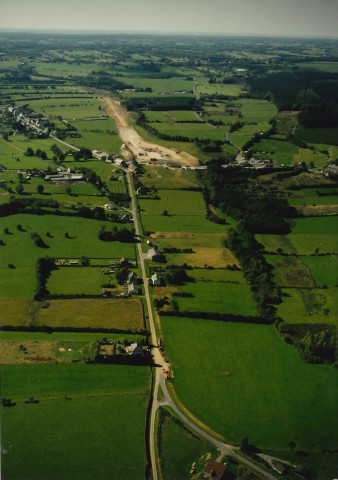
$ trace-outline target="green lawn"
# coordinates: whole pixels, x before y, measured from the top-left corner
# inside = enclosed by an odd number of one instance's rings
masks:
[[[41,216],[25,214],[20,214],[2,218],[2,229],[9,228],[10,235],[2,233],[1,237],[6,245],[0,247],[1,268],[0,291],[2,297],[32,298],[36,284],[34,267],[38,258],[47,256],[59,258],[79,258],[83,256],[95,258],[118,258],[123,257],[134,258],[135,254],[134,245],[129,243],[113,242],[104,242],[98,239],[98,235],[101,225],[105,225],[107,229],[111,229],[114,224],[90,219],[47,215]],[[36,247],[30,235],[34,231],[42,237],[48,248]],[[16,228],[20,223],[25,231],[21,232]],[[9,268],[7,264],[12,264],[16,268]],[[65,238],[66,231],[71,238]],[[48,231],[52,237],[45,236]]]
[[[324,448],[334,448],[337,442],[338,422],[336,412],[336,397],[338,393],[338,384],[336,372],[331,366],[308,364],[301,360],[297,351],[283,342],[273,327],[170,317],[165,317],[161,319],[165,346],[173,368],[174,374],[173,386],[180,400],[192,414],[232,443],[239,441],[241,437],[247,436],[250,442],[263,449],[270,448],[289,449],[288,443],[292,440],[296,442],[297,448],[309,451]],[[230,376],[215,375],[218,372],[230,372]]]
[[[279,316],[288,323],[293,324],[313,323],[334,324],[338,325],[337,288],[319,289],[301,289],[289,288],[287,289],[282,289],[282,303],[277,307]]]
[[[316,282],[319,287],[325,285],[329,287],[337,286],[338,282],[338,260],[336,255],[328,255],[326,256],[305,256],[301,257],[302,262],[309,267]]]
[[[255,303],[253,299],[249,286],[244,284],[237,284],[218,282],[196,282],[194,283],[187,283],[183,286],[178,287],[179,292],[191,293],[193,297],[185,297],[175,296],[180,311],[196,311],[226,313],[237,315],[254,316],[256,315]]]

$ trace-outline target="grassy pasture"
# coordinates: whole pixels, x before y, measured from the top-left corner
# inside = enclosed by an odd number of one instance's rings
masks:
[[[110,476],[112,472],[119,477],[130,480],[143,480],[146,461],[144,441],[145,418],[148,399],[141,396],[117,396],[113,397],[82,398],[71,401],[58,400],[54,401],[46,401],[38,405],[28,405],[20,404],[13,408],[3,409],[3,447],[7,452],[2,461],[3,476],[15,480],[43,480],[47,478],[51,480],[90,480],[94,478],[102,480]],[[131,450],[133,461],[129,459]]]
[[[189,271],[189,276],[193,278],[197,281],[210,282],[210,281],[219,282],[227,282],[242,283],[246,283],[242,272],[237,270],[238,271],[234,271],[223,269],[195,269]]]
[[[66,120],[71,120],[75,118],[92,117],[101,116],[103,111],[99,109],[103,102],[96,98],[53,98],[51,99],[44,99],[25,101],[36,113],[42,114],[48,118],[48,116],[60,116]]]
[[[57,270],[53,271],[49,279],[48,280],[47,287],[51,294],[77,294],[82,293],[88,295],[93,294],[98,296],[101,292],[101,285],[108,282],[108,276],[101,273],[101,268],[96,267],[86,267],[74,268],[62,267]],[[115,276],[109,276],[112,285],[116,284]]]
[[[195,268],[205,268],[209,267],[216,268],[224,268],[229,265],[239,265],[238,261],[230,250],[225,248],[193,247],[194,253],[174,253],[166,254],[167,261],[172,264],[179,265],[187,264]]]
[[[71,396],[86,396],[115,394],[123,392],[133,394],[145,394],[148,388],[149,368],[144,366],[137,367],[125,365],[73,364],[45,364],[43,365],[8,365],[2,367],[2,393],[4,397],[10,398],[14,401],[21,401],[33,396],[40,400],[54,398],[62,398],[66,395]]]
[[[199,178],[198,180],[197,175],[194,171],[190,171],[171,169],[165,169],[162,167],[153,167],[145,166],[145,174],[139,178],[140,182],[146,187],[150,188],[153,187],[161,189],[174,189],[194,187],[198,187],[200,184]]]
[[[157,130],[161,133],[170,135],[175,136],[184,136],[190,139],[196,138],[201,139],[220,140],[225,141],[225,135],[224,131],[218,129],[206,123],[201,122],[199,123],[159,123],[154,125]]]
[[[313,62],[309,63],[298,63],[297,66],[303,69],[312,69],[330,73],[338,73],[338,62]]]
[[[139,202],[141,209],[149,215],[161,215],[164,210],[167,210],[169,215],[182,215],[184,216],[189,215],[206,216],[206,209],[204,200],[201,192],[174,190],[159,190],[158,192],[159,200],[150,200],[140,199]]]
[[[201,457],[207,454],[212,454],[212,458],[217,458],[217,453],[214,447],[205,440],[192,434],[190,431],[173,422],[172,417],[170,416],[165,418],[160,427],[160,432],[161,444],[160,450],[161,472],[164,479],[186,480],[190,476],[191,466],[195,461],[198,465]]]
[[[327,365],[313,365],[303,362],[295,349],[281,341],[275,329],[271,326],[240,324],[170,317],[165,317],[161,320],[165,344],[174,372],[173,386],[180,400],[194,416],[231,442],[238,442],[241,437],[247,436],[253,444],[263,449],[268,447],[289,450],[288,442],[295,441],[298,449],[304,449],[308,452],[322,448],[333,448],[337,441],[337,422],[335,397],[338,390],[337,376],[333,368]],[[229,371],[231,376],[220,376],[215,373]]]
[[[314,144],[324,144],[333,145],[337,146],[338,142],[337,137],[338,128],[298,128],[295,133],[296,137],[306,142]]]
[[[135,252],[133,244],[117,242],[103,242],[98,239],[98,235],[101,225],[105,225],[108,229],[113,227],[112,223],[89,219],[48,215],[41,216],[22,214],[2,218],[2,228],[9,228],[10,235],[1,234],[6,245],[1,247],[0,253],[1,263],[0,288],[1,296],[6,297],[32,298],[36,285],[34,267],[38,258],[48,256],[58,258],[78,258],[85,256],[92,258],[100,257],[107,258],[121,257],[134,258]],[[42,237],[48,248],[36,247],[30,235],[34,231]],[[21,224],[25,231],[17,231],[17,224]],[[16,268],[9,268],[7,264],[12,264]],[[66,231],[71,238],[65,238]],[[50,231],[51,237],[45,235]],[[19,253],[25,251],[25,256]]]
[[[80,147],[83,146],[92,150],[97,149],[113,154],[117,154],[122,144],[120,137],[118,136],[114,120],[111,117],[104,120],[92,120],[71,122],[73,126],[77,128],[79,134],[81,134],[81,138],[68,138],[68,142],[73,145]]]
[[[292,233],[285,236],[280,235],[258,234],[256,236],[257,241],[262,244],[267,252],[279,253],[277,251],[280,247],[285,254],[294,255],[292,254],[305,255],[313,255],[319,247],[319,253],[331,253],[337,251],[337,240],[336,235],[323,233],[302,233],[294,234]],[[317,220],[318,218],[303,219],[306,220],[310,220],[314,219]],[[326,217],[318,217],[322,219]]]
[[[224,313],[252,316],[256,315],[255,303],[253,299],[249,286],[245,284],[237,284],[218,282],[209,282],[207,283],[198,281],[194,283],[187,283],[183,286],[178,286],[178,291],[192,294],[192,297],[175,297],[180,311],[198,311]]]
[[[153,93],[156,94],[168,92],[175,92],[186,91],[192,92],[193,88],[193,81],[181,78],[177,78],[173,77],[166,79],[143,78],[131,77],[123,77],[122,81],[127,84],[131,84],[136,88],[145,88],[149,87],[152,88]],[[134,94],[139,96],[139,91]],[[117,77],[116,80],[121,80],[121,78]]]
[[[322,233],[336,235],[338,236],[338,217],[319,217],[317,218],[302,218],[292,219],[290,222],[292,229],[292,234],[320,234]]]
[[[186,216],[180,215],[168,217],[162,215],[158,216],[152,215],[142,215],[142,223],[145,230],[152,232],[165,232],[169,231],[186,232],[208,232],[212,233],[216,232],[226,232],[226,226],[217,224],[207,220],[201,216],[196,215],[192,216]]]
[[[262,154],[263,157],[268,157],[273,159],[275,164],[278,165],[284,164],[285,165],[292,165],[294,161],[294,157],[298,152],[299,148],[293,144],[285,141],[273,140],[267,139],[263,139],[253,147],[257,154]]]
[[[0,165],[8,169],[16,170],[17,169],[33,169],[35,168],[43,170],[47,169],[48,165],[52,165],[52,162],[45,161],[39,158],[35,157],[24,157],[24,151],[30,146],[31,142],[27,143],[23,141],[18,142],[17,139],[14,143],[13,137],[10,137],[10,141],[6,141],[0,138]],[[44,144],[40,144],[39,148],[43,150],[44,148]],[[52,155],[47,155],[50,157]]]
[[[20,325],[29,326],[33,325],[40,326],[45,325],[53,327],[74,327],[79,328],[84,327],[129,330],[139,330],[144,328],[142,302],[137,299],[85,299],[63,300],[49,300],[47,308],[42,308],[41,304],[32,300],[8,298],[0,298],[1,324],[16,326]]]
[[[338,313],[338,309],[336,300],[337,296],[337,288],[321,289],[283,289],[283,301],[278,307],[278,313],[282,319],[291,324],[313,323],[332,324],[337,325]]]
[[[54,332],[50,333],[38,332],[24,332],[4,331],[4,330],[0,332],[0,341],[17,342],[36,341],[62,343],[73,342],[71,343],[96,342],[105,338],[109,341],[116,341],[126,339],[131,342],[142,338],[141,336],[133,334],[103,333],[92,333],[70,332]]]
[[[289,198],[288,201],[291,206],[306,205],[338,205],[338,197],[337,195],[327,196],[321,196],[316,195],[312,196],[303,196],[299,197]]]
[[[330,155],[323,154],[323,153],[319,151],[301,148],[300,147],[298,155],[295,155],[294,159],[294,163],[301,162],[305,162],[309,167],[311,162],[312,163],[313,163],[315,168],[321,168],[325,167],[327,163],[331,160]]]
[[[187,122],[192,121],[194,122],[199,121],[199,117],[194,113],[195,112],[182,110],[180,111],[148,111],[144,112],[148,122],[173,123],[178,121],[183,122]]]
[[[36,313],[35,320],[38,325],[45,325],[53,327],[62,326],[102,328],[112,329],[110,328],[139,330],[144,328],[142,304],[140,300],[136,299],[77,299],[73,300],[51,300],[47,309],[39,309]]]
[[[328,256],[308,256],[301,257],[302,262],[310,269],[313,276],[318,286],[321,287],[324,285],[329,286],[327,287],[337,286],[338,282],[338,260],[336,255],[330,255]]]
[[[294,256],[267,255],[266,259],[269,264],[273,265],[274,269],[273,273],[274,273],[278,286],[305,288],[316,286],[314,279],[308,267],[302,263],[302,262],[298,257]]]
[[[242,91],[242,86],[235,84],[200,84],[200,78],[199,82],[196,88],[197,95],[215,95],[213,94],[226,95],[232,97],[237,97]]]

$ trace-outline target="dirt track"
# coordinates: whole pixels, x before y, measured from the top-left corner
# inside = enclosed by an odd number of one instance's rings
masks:
[[[199,166],[199,160],[195,157],[185,152],[173,149],[170,149],[157,144],[154,144],[143,139],[129,123],[128,123],[126,110],[121,106],[120,102],[115,101],[108,97],[103,97],[107,105],[106,110],[108,114],[115,119],[119,135],[124,143],[121,148],[121,152],[126,159],[130,160],[134,157],[137,161],[147,163],[156,159],[156,163],[161,164],[166,163],[168,164],[173,163],[181,165],[194,166]]]

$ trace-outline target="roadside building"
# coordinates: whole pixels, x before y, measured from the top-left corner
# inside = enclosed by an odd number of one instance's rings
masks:
[[[128,286],[130,284],[137,284],[138,278],[136,273],[135,272],[130,272],[128,275],[127,282]]]
[[[155,286],[160,286],[161,284],[161,280],[157,273],[154,273],[151,277],[152,285]]]
[[[152,247],[148,252],[148,258],[152,260],[153,261],[160,261],[162,258],[162,256],[156,247]]]
[[[138,285],[134,284],[135,283],[132,283],[128,284],[128,294],[131,295],[138,295],[139,293],[139,289]]]
[[[141,355],[143,354],[143,350],[141,346],[140,346],[138,342],[134,343],[133,342],[130,346],[126,347],[126,352],[130,355]]]
[[[209,460],[206,465],[204,471],[204,477],[206,478],[222,480],[225,477],[226,465],[212,460]]]

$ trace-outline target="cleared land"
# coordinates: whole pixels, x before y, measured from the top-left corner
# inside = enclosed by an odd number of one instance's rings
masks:
[[[333,368],[327,365],[310,365],[301,360],[296,350],[282,342],[272,326],[249,325],[170,317],[165,317],[161,320],[166,350],[173,366],[174,375],[173,386],[180,399],[193,415],[231,442],[238,442],[241,437],[247,436],[250,442],[263,449],[270,447],[290,450],[288,444],[292,440],[296,442],[298,448],[311,452],[323,448],[333,448],[337,441],[337,421],[335,399],[338,389],[337,375]],[[225,376],[221,373],[229,372],[231,376]]]
[[[338,282],[338,259],[336,255],[329,255],[325,256],[305,256],[301,257],[302,262],[308,266],[318,286],[322,288],[324,284],[329,287],[337,286]]]

